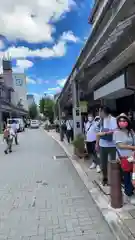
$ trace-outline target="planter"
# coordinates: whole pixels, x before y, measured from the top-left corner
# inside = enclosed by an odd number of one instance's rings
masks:
[[[79,158],[84,158],[86,155],[85,151],[81,151],[77,148],[74,148],[74,154]]]

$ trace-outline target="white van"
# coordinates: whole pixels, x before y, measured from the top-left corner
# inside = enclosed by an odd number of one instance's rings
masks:
[[[25,126],[24,122],[22,118],[11,118],[13,119],[9,119],[7,120],[7,124],[12,125],[14,121],[16,124],[18,133],[19,132],[21,132],[25,130]]]
[[[30,123],[30,128],[39,128],[40,124],[39,125],[39,120],[31,120]]]

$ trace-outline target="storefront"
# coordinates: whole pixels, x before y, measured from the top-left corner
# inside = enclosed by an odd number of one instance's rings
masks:
[[[127,112],[130,110],[135,111],[135,99],[134,95],[135,89],[135,83],[134,79],[135,73],[135,64],[132,64],[123,70],[122,74],[119,75],[115,78],[110,81],[110,79],[108,79],[108,83],[99,88],[94,91],[94,100],[103,100],[101,101],[105,103],[104,104],[109,106],[112,110],[118,114],[122,112]]]

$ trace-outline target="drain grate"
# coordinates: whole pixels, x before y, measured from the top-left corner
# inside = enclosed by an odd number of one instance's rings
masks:
[[[68,156],[66,155],[56,155],[58,156],[53,156],[53,159],[56,160],[64,159],[68,159]]]

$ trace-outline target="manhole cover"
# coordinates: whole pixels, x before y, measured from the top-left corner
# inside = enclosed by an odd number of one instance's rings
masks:
[[[53,156],[53,159],[56,160],[63,159],[67,159],[69,157],[66,155],[56,155],[58,156]]]

